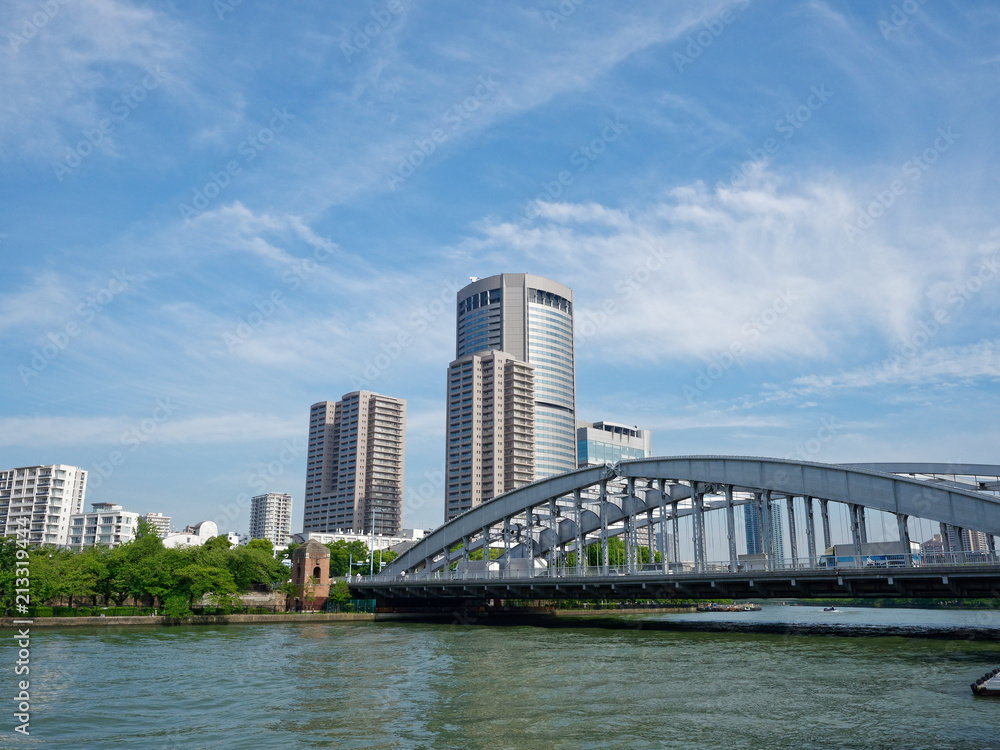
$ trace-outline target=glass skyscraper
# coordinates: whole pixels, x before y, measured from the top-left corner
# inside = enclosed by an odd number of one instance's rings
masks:
[[[748,554],[763,554],[765,550],[763,535],[760,521],[755,503],[748,503],[744,506],[747,551]],[[776,563],[784,563],[784,552],[782,510],[780,503],[774,502],[771,507],[771,522],[775,553],[774,557]]]
[[[534,479],[541,479],[575,469],[577,465],[573,291],[560,283],[538,276],[522,273],[497,275],[473,281],[457,293],[456,362],[471,355],[497,349],[519,361],[531,364],[534,372]],[[449,406],[448,445],[447,460],[449,475],[460,476],[461,461],[470,459],[458,450],[463,430],[478,429],[471,418],[464,424],[459,399],[455,410]],[[446,508],[453,499],[449,493]]]

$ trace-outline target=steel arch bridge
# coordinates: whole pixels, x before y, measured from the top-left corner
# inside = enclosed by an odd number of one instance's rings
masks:
[[[1000,535],[1000,465],[912,463],[901,464],[828,464],[782,459],[728,456],[679,456],[642,459],[580,469],[533,483],[487,501],[438,528],[369,580],[351,584],[359,594],[393,600],[496,598],[690,597],[839,596],[1000,596],[1000,568],[995,537]],[[867,511],[879,511],[896,518],[896,545],[869,543]],[[941,548],[931,554],[912,549],[911,518],[928,521],[940,528]],[[756,554],[738,554],[735,511],[740,505],[757,524]],[[830,510],[838,504],[847,510],[849,543],[834,547]],[[722,516],[723,538],[709,540],[708,519]],[[693,552],[691,561],[680,560],[682,528]],[[726,550],[721,559],[708,559],[711,546]],[[789,558],[781,538],[787,532]],[[619,555],[612,565],[610,547]]]

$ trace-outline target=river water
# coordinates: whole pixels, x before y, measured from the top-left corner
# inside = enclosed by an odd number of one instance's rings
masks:
[[[741,618],[787,622],[835,617],[857,623],[955,626],[955,638],[847,637],[680,632],[643,629],[643,618],[630,618],[633,629],[494,627],[400,623],[340,623],[114,629],[33,630],[31,646],[32,736],[26,740],[12,732],[14,650],[5,641],[0,651],[8,700],[0,733],[0,747],[133,748],[519,748],[964,748],[1000,748],[1000,701],[973,697],[968,684],[1000,664],[1000,642],[962,640],[963,627],[1000,627],[1000,613],[863,610],[823,613],[817,607],[765,607],[762,613],[659,615],[648,619]]]

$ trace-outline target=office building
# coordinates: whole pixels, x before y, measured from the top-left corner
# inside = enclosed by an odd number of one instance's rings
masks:
[[[755,503],[746,503],[744,507],[747,553],[749,555],[765,554],[765,545],[762,530],[762,522]],[[774,557],[774,562],[779,564],[784,563],[784,537],[782,517],[782,506],[776,502],[771,504],[771,526],[775,552]]]
[[[65,465],[43,465],[0,470],[0,534],[23,537],[23,529],[27,528],[27,542],[33,544],[67,545],[71,515],[83,513],[88,472],[77,467]]]
[[[577,422],[578,465],[580,468],[608,463],[613,464],[623,460],[641,459],[651,456],[651,432],[606,421],[591,423]]]
[[[166,537],[170,532],[170,527],[171,517],[155,512],[143,514],[142,518],[153,527],[158,535],[162,538]]]
[[[320,402],[311,406],[303,531],[330,532],[343,529],[398,535],[402,528],[402,512],[405,448],[405,400],[365,391],[347,393],[339,402]]]
[[[251,498],[250,525],[250,538],[270,540],[275,547],[287,547],[291,532],[292,496],[289,494],[267,493]]]
[[[460,357],[449,365],[447,413],[446,521],[487,500],[533,481],[535,476],[534,367],[502,351],[490,350]]]
[[[76,549],[93,546],[115,547],[128,542],[135,538],[140,514],[124,510],[120,504],[102,503],[92,503],[92,512],[72,515],[70,521],[70,528],[67,546]]]
[[[534,367],[534,479],[541,479],[575,469],[577,464],[575,396],[573,293],[569,288],[557,282],[535,275],[521,273],[497,275],[475,280],[457,293],[456,360],[490,350],[498,350]],[[453,468],[449,458],[449,471]]]

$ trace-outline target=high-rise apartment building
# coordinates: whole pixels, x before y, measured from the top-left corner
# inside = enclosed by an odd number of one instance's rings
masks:
[[[128,542],[135,538],[140,514],[124,510],[122,506],[116,504],[103,502],[92,504],[92,512],[71,515],[67,545],[72,549],[79,549],[92,546],[114,547]]]
[[[751,555],[765,553],[765,545],[763,537],[762,522],[755,503],[746,503],[744,507],[747,553]],[[774,561],[779,564],[784,563],[784,536],[782,516],[782,506],[778,503],[772,503],[771,508],[771,526],[775,552]]]
[[[256,539],[269,539],[275,547],[284,547],[288,545],[291,533],[292,498],[291,494],[268,493],[251,498],[250,523],[250,537]]]
[[[365,391],[347,393],[339,402],[318,402],[311,407],[303,531],[330,532],[341,530],[370,531],[374,528],[376,534],[398,535],[402,530],[402,512],[405,448],[405,400]]]
[[[573,292],[563,284],[535,275],[521,273],[497,275],[475,280],[457,293],[456,359],[487,350],[501,350],[519,361],[530,363],[534,369],[534,389],[535,479],[548,477],[577,468],[575,390]]]
[[[141,517],[154,528],[156,532],[161,538],[165,538],[170,532],[171,517],[162,514],[157,512],[148,512]]]
[[[489,499],[533,481],[535,473],[534,420],[534,366],[501,351],[491,350],[460,357],[449,365],[447,409],[447,444],[446,519],[452,518]]]
[[[46,465],[0,470],[0,535],[17,535],[20,530],[27,527],[29,544],[67,545],[70,517],[83,512],[87,480],[87,472],[78,467],[65,465]]]
[[[577,422],[578,467],[583,467],[643,458],[651,457],[651,432],[606,421],[591,423]]]

